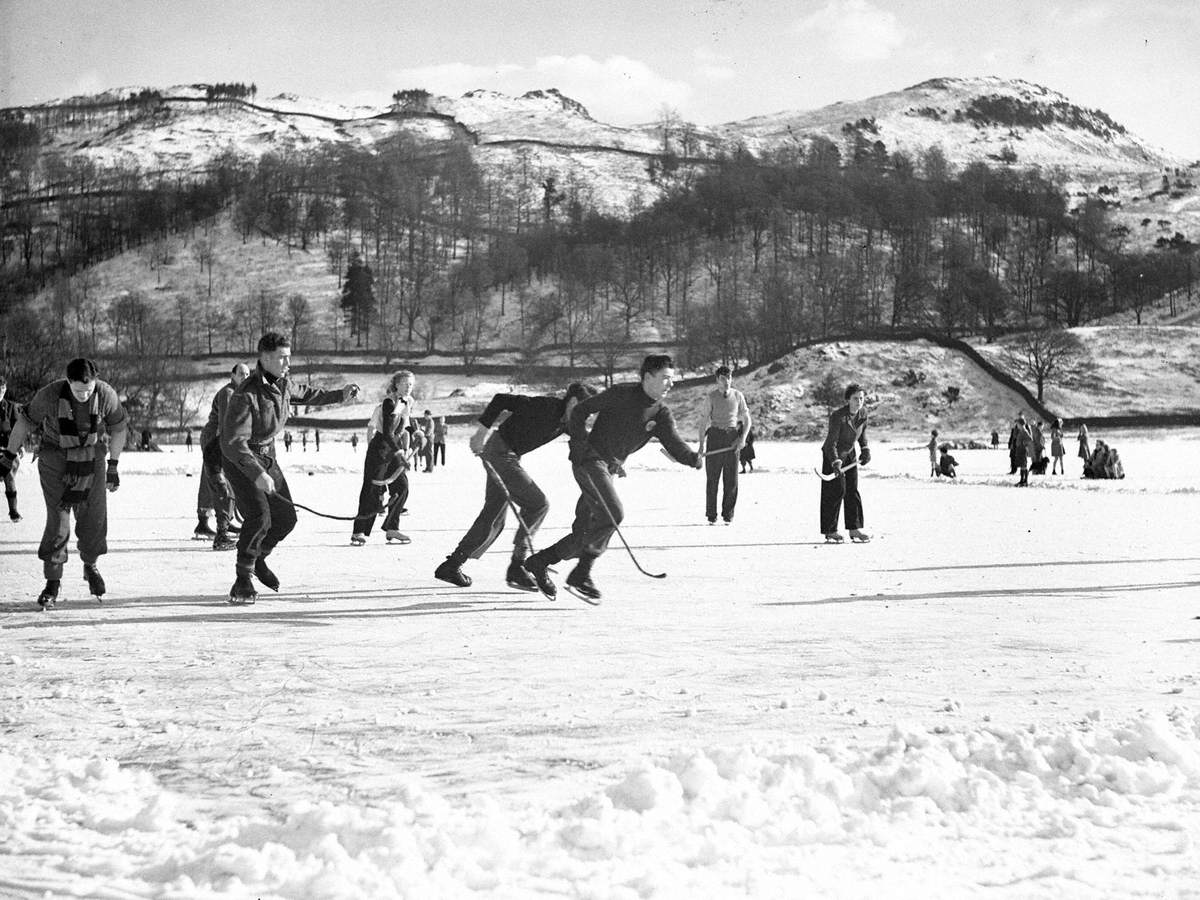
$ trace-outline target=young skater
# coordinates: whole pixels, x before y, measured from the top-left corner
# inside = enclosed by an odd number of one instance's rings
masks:
[[[479,425],[470,439],[470,449],[485,463],[485,505],[456,548],[434,571],[435,578],[460,587],[467,587],[473,582],[460,568],[469,559],[479,559],[503,531],[509,500],[517,507],[527,532],[519,524],[506,574],[506,584],[517,589],[539,591],[539,585],[523,566],[533,538],[549,510],[549,504],[543,492],[521,465],[522,457],[565,433],[570,414],[579,402],[597,394],[595,389],[577,382],[568,386],[564,399],[551,396],[532,397],[502,393],[495,395],[479,418]],[[543,575],[548,595],[554,595],[554,585]]]
[[[628,456],[642,447],[655,436],[674,460],[700,470],[703,458],[684,443],[677,432],[672,412],[662,401],[673,385],[675,370],[670,355],[649,355],[642,362],[639,384],[619,384],[576,405],[569,418],[570,454],[574,476],[581,489],[570,534],[525,560],[525,568],[533,575],[543,593],[553,599],[556,588],[547,573],[550,566],[562,560],[578,558],[578,562],[566,579],[569,590],[589,603],[599,603],[601,593],[590,578],[595,560],[604,552],[611,537],[623,519],[625,513],[612,481],[613,474],[624,474],[623,465]],[[589,432],[586,420],[595,413],[596,418]]]
[[[707,448],[710,454],[704,457],[706,470],[706,518],[710,525],[716,523],[718,486],[722,488],[721,516],[726,525],[732,523],[738,495],[739,453],[744,446],[752,423],[750,413],[743,393],[732,387],[732,372],[728,366],[721,365],[714,372],[715,388],[706,395],[700,418],[699,451],[703,456]]]
[[[939,433],[937,429],[932,429],[930,439],[927,445],[931,467],[930,476],[939,476],[940,472],[938,452],[938,444],[937,440]]]
[[[399,518],[405,511],[409,492],[408,478],[410,443],[409,428],[413,401],[411,392],[415,384],[415,376],[410,370],[399,370],[391,376],[383,401],[373,413],[369,429],[372,433],[367,450],[357,516],[352,527],[351,545],[364,546],[371,533],[375,520],[381,509],[386,510],[383,527],[387,543],[408,544],[411,539],[398,530]],[[390,498],[384,507],[383,496]]]
[[[36,602],[44,608],[57,602],[70,534],[72,513],[75,518],[75,532],[83,569],[91,594],[99,599],[106,593],[106,585],[97,567],[98,558],[107,552],[107,493],[119,489],[118,459],[125,445],[127,416],[113,387],[99,379],[95,362],[78,357],[67,364],[65,377],[42,387],[24,408],[10,433],[7,446],[0,454],[0,475],[9,475],[28,433],[41,434],[37,468],[48,515],[37,555],[43,562],[46,585]]]
[[[853,542],[868,542],[871,536],[862,531],[864,520],[862,503],[858,488],[858,468],[842,469],[856,460],[860,468],[870,463],[870,452],[866,436],[867,415],[865,407],[865,391],[856,384],[850,384],[843,393],[847,403],[832,412],[829,419],[827,435],[822,447],[823,459],[822,474],[839,474],[837,478],[821,482],[820,520],[821,530],[827,542],[840,543],[844,540],[837,528],[840,507],[844,506],[845,524]]]
[[[232,368],[229,382],[217,391],[213,398],[208,419],[200,434],[200,445],[202,457],[202,471],[198,497],[199,522],[194,532],[194,538],[201,539],[213,538],[213,549],[220,551],[233,549],[236,544],[230,535],[231,523],[235,508],[232,492],[222,471],[220,443],[220,423],[227,408],[230,396],[249,374],[249,367],[243,363],[238,363]],[[214,533],[207,524],[207,508],[211,508],[215,511],[216,529]]]
[[[253,603],[257,595],[250,574],[272,590],[279,590],[279,580],[264,562],[278,543],[293,529],[297,521],[288,486],[277,460],[274,439],[284,429],[292,404],[317,406],[346,401],[358,395],[358,386],[350,383],[337,390],[325,391],[308,388],[294,395],[287,377],[290,368],[291,342],[286,335],[269,331],[258,341],[258,360],[254,371],[232,392],[221,426],[220,446],[223,455],[222,466],[244,520],[238,540],[234,583],[230,592],[230,603]]]

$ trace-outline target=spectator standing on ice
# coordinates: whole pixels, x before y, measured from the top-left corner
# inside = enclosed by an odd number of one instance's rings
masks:
[[[319,452],[320,448],[320,433],[319,429],[315,429],[314,434],[315,452]]]
[[[470,448],[491,470],[486,469],[484,506],[455,549],[435,570],[434,577],[460,587],[468,587],[472,581],[461,569],[468,559],[479,559],[493,544],[505,526],[508,502],[513,502],[528,533],[518,524],[506,577],[506,584],[517,589],[539,591],[539,584],[523,566],[533,538],[549,510],[547,497],[522,466],[522,457],[565,433],[570,414],[579,402],[596,394],[595,389],[580,383],[571,383],[562,399],[551,396],[532,397],[503,393],[495,394],[480,416],[477,429],[470,438]],[[555,592],[554,585],[543,573],[544,582],[540,587],[551,597]]]
[[[1065,474],[1065,464],[1064,460],[1065,452],[1063,438],[1063,424],[1061,418],[1056,418],[1050,429],[1050,442],[1051,456],[1053,461],[1051,474]]]
[[[932,429],[930,439],[927,445],[931,467],[930,476],[936,476],[940,474],[939,466],[938,447],[937,438],[939,433],[937,429]]]
[[[1078,442],[1078,456],[1086,467],[1091,458],[1091,451],[1088,430],[1085,423],[1081,423],[1079,429],[1077,438]]]
[[[249,374],[249,367],[242,362],[232,368],[229,382],[217,391],[213,398],[208,419],[200,434],[200,445],[202,456],[202,469],[198,501],[199,522],[193,536],[201,539],[212,537],[214,550],[232,550],[235,544],[230,534],[231,530],[236,531],[231,524],[235,508],[232,492],[222,470],[222,455],[220,446],[221,424],[231,396]],[[206,512],[210,507],[215,511],[216,531],[209,529]]]
[[[75,518],[75,532],[84,575],[92,595],[100,599],[107,589],[97,567],[98,558],[107,552],[107,493],[119,489],[118,459],[125,445],[128,418],[113,387],[99,379],[95,362],[79,357],[66,365],[66,377],[42,387],[22,410],[9,435],[7,448],[0,452],[0,475],[10,474],[28,433],[40,435],[38,472],[48,516],[37,554],[43,562],[46,584],[37,601],[42,608],[57,602],[70,535],[72,513]]]
[[[1031,458],[1034,464],[1038,464],[1036,474],[1045,474],[1044,466],[1039,465],[1045,457],[1045,453],[1046,441],[1043,422],[1035,421],[1032,426],[1031,431]]]
[[[286,431],[283,436],[283,440],[286,452],[290,452],[290,448],[292,444],[293,440],[292,436],[290,431]]]
[[[717,496],[719,486],[722,492],[721,517],[726,525],[732,523],[738,496],[738,455],[745,444],[747,434],[752,424],[750,413],[743,392],[732,387],[732,374],[729,366],[721,365],[714,371],[715,389],[706,394],[700,417],[699,452],[705,456],[706,477],[705,514],[709,524],[714,524],[717,516]]]
[[[367,449],[357,515],[353,525],[351,544],[357,546],[365,545],[381,508],[387,511],[383,525],[387,543],[410,543],[409,537],[398,530],[398,518],[405,512],[409,491],[408,479],[410,436],[408,429],[411,417],[412,391],[416,377],[410,370],[399,370],[391,376],[382,402],[376,408],[371,417],[372,436]],[[382,502],[384,495],[390,498],[385,508]]]
[[[862,530],[864,523],[863,507],[858,487],[858,469],[869,464],[871,456],[866,435],[868,418],[865,406],[866,393],[859,385],[852,383],[845,388],[844,397],[847,403],[830,413],[826,438],[822,446],[823,461],[822,474],[839,476],[821,484],[820,521],[821,530],[827,542],[840,543],[844,540],[838,529],[839,511],[844,506],[845,525],[853,542],[867,542],[871,537]],[[850,464],[857,462],[857,467],[846,469]]]
[[[14,400],[6,399],[7,389],[7,379],[0,373],[0,450],[7,449],[8,441],[20,413],[20,407]],[[10,520],[15,523],[22,520],[18,510],[16,482],[13,470],[16,463],[4,474],[3,479]],[[22,448],[18,447],[16,452],[20,453]]]
[[[573,474],[581,490],[570,534],[525,560],[525,566],[547,596],[554,598],[554,586],[547,573],[550,566],[563,560],[578,558],[578,562],[565,579],[569,589],[587,602],[598,603],[601,595],[591,579],[591,569],[624,518],[624,510],[613,483],[613,475],[624,475],[623,465],[628,456],[642,447],[655,436],[675,461],[699,470],[702,458],[685,444],[677,432],[672,412],[663,400],[674,384],[675,370],[670,355],[649,355],[642,362],[639,383],[619,384],[576,405],[568,420]],[[589,432],[587,421],[593,414],[597,416]]]
[[[998,449],[999,443],[999,433],[997,429],[993,429],[991,436],[991,443],[992,449]]]
[[[193,441],[192,432],[189,427],[186,431],[185,444],[187,452],[191,453],[193,446]]]
[[[231,603],[253,603],[257,595],[250,575],[272,590],[279,590],[279,580],[266,564],[266,558],[297,523],[289,488],[276,457],[275,437],[282,432],[293,405],[321,406],[348,400],[358,395],[358,386],[350,383],[337,390],[323,391],[308,387],[293,395],[287,376],[290,368],[291,342],[286,335],[269,331],[258,341],[258,361],[254,370],[231,395],[221,426],[220,444],[223,457],[223,469],[244,520],[237,546],[234,583],[229,594]]]
[[[1032,435],[1022,412],[1017,417],[1011,430],[1008,445],[1010,456],[1011,467],[1010,475],[1020,471],[1020,480],[1015,486],[1028,486],[1029,458],[1032,447]]]
[[[434,465],[438,464],[440,456],[440,464],[445,467],[445,454],[447,430],[447,425],[445,416],[438,416],[434,422],[432,455]]]
[[[741,474],[753,473],[753,463],[756,457],[755,449],[756,433],[752,425],[747,432],[745,443],[739,454],[741,466]]]
[[[359,440],[357,433],[352,433],[350,440],[352,447],[352,451],[356,452]]]
[[[422,434],[422,441],[420,447],[420,455],[424,463],[424,469],[426,473],[431,472],[433,467],[433,450],[432,446],[433,438],[434,421],[430,410],[426,409],[419,421],[418,426]]]

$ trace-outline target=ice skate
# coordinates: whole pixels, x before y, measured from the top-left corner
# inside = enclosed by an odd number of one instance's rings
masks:
[[[106,585],[99,571],[94,564],[85,564],[83,568],[84,579],[87,581],[90,593],[100,602],[103,596],[106,592]]]
[[[212,548],[215,551],[221,551],[230,550],[236,548],[236,541],[224,530],[219,530],[214,538]]]
[[[523,561],[522,567],[534,578],[538,590],[546,597],[551,600],[556,600],[557,594],[557,589],[549,574],[551,570],[547,563],[536,554]]]
[[[354,533],[351,537],[350,542],[352,546],[364,546],[367,542],[367,536],[361,533]]]
[[[12,510],[9,514],[10,520],[14,523],[20,522],[22,520],[22,516],[16,510]]]
[[[509,565],[506,574],[506,582],[509,587],[520,590],[532,592],[539,592],[538,584],[530,573],[526,570],[521,562],[514,560]]]
[[[249,573],[239,569],[235,581],[230,590],[229,603],[236,605],[249,605],[255,602],[257,594],[250,577]]]
[[[833,532],[824,534],[825,542],[828,543],[840,543],[844,542],[844,538],[839,532]]]
[[[60,579],[48,579],[44,588],[37,598],[37,603],[42,610],[55,605],[58,599],[60,586]]]
[[[255,561],[254,568],[254,574],[263,585],[273,591],[278,592],[280,585],[279,579],[266,564],[264,558],[260,557]]]
[[[193,540],[210,540],[216,538],[216,533],[209,524],[207,520],[207,516],[199,516],[198,523],[193,533]]]
[[[411,538],[405,534],[397,530],[389,530],[384,533],[388,544],[407,544],[411,543]]]
[[[591,605],[599,605],[601,598],[601,592],[590,579],[590,572],[577,565],[566,578],[566,584],[570,592]]]
[[[469,587],[472,583],[471,578],[462,572],[460,564],[449,556],[435,569],[434,578],[458,587]]]
[[[849,536],[853,542],[862,543],[868,542],[872,539],[870,535],[858,529],[854,529],[849,532]]]

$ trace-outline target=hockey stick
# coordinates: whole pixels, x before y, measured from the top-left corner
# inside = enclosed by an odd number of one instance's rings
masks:
[[[532,535],[510,494],[499,475],[487,460],[480,456],[480,460],[489,476],[501,491],[509,508],[515,517],[522,532],[525,536],[530,555],[536,552],[532,543]]]
[[[734,449],[732,445],[730,446],[710,451],[700,452],[696,455],[702,459],[731,451]],[[660,452],[664,455],[673,460],[674,459],[666,448],[660,446]]]
[[[394,482],[404,472],[408,470],[413,459],[416,457],[418,451],[415,447],[410,454],[404,456],[402,451],[394,473],[382,479],[372,479],[372,484],[379,487],[384,487]]]
[[[823,473],[818,469],[814,467],[813,472],[823,481],[829,482],[835,480],[839,475],[857,467],[860,463],[857,461],[844,466],[832,473],[827,474]]]
[[[355,516],[341,516],[320,512],[291,499],[280,496],[275,492],[279,499],[285,500],[287,503],[297,509],[306,511],[318,516],[339,521],[354,521],[359,517]]]
[[[638,571],[651,578],[660,579],[665,579],[668,573],[651,573],[644,569],[638,561],[611,513],[599,493],[595,488],[595,484],[588,473],[585,478],[590,483],[592,490],[588,499],[595,502],[604,512],[610,524],[621,541]],[[590,494],[586,490],[585,495]]]

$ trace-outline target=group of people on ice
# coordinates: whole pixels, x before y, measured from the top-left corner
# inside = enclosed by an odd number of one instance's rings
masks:
[[[566,560],[576,561],[565,580],[572,593],[594,604],[602,597],[591,575],[625,516],[615,484],[629,456],[655,437],[670,457],[684,466],[706,469],[706,519],[731,524],[736,510],[739,465],[744,465],[753,422],[743,394],[732,387],[732,373],[724,365],[714,372],[715,387],[705,398],[697,451],[683,442],[665,398],[676,380],[672,357],[656,353],[643,359],[638,380],[601,391],[580,382],[569,384],[563,397],[497,394],[486,407],[469,442],[487,474],[483,508],[456,547],[433,572],[437,579],[464,588],[472,583],[462,566],[483,554],[503,531],[507,509],[516,513],[518,528],[505,579],[511,587],[557,596],[552,567]],[[236,549],[230,603],[254,603],[258,583],[277,592],[281,583],[266,560],[296,524],[296,507],[276,456],[275,438],[283,432],[293,406],[320,406],[352,400],[360,393],[355,383],[333,390],[295,387],[289,379],[291,347],[287,335],[272,332],[262,335],[254,368],[239,363],[213,399],[209,417],[201,433],[202,477],[216,514],[215,550]],[[5,480],[12,520],[18,520],[14,474],[27,436],[40,435],[39,477],[48,516],[38,551],[47,581],[37,602],[43,609],[57,602],[73,517],[85,577],[92,595],[101,599],[107,590],[96,563],[107,550],[107,493],[120,488],[119,462],[129,420],[114,388],[100,379],[96,363],[82,358],[67,363],[65,376],[41,388],[27,404],[0,407],[7,426],[0,438],[0,474]],[[397,528],[407,496],[406,471],[411,460],[412,371],[402,370],[391,377],[368,446],[351,544],[365,543],[380,512],[387,541],[409,542]],[[869,462],[864,390],[850,384],[844,405],[830,415],[822,465],[821,530],[829,542],[843,541],[836,526],[841,508],[852,540],[867,542],[856,470]],[[537,551],[533,541],[549,507],[547,498],[521,465],[522,456],[566,433],[569,437],[569,461],[580,492],[570,533]]]

